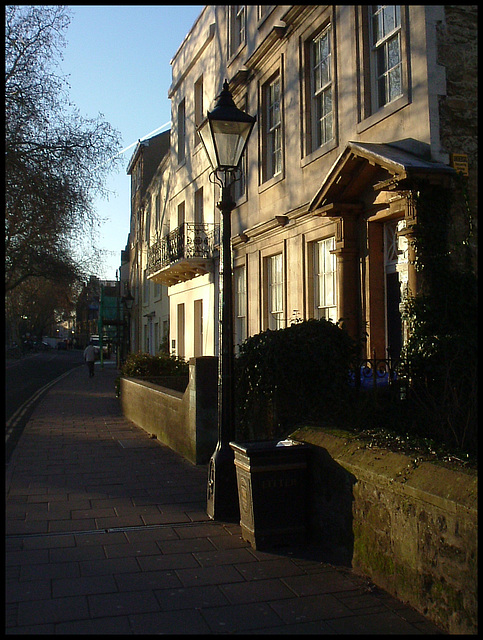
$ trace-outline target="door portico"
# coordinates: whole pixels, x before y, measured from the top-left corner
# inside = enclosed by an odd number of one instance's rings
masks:
[[[337,258],[339,316],[352,338],[366,342],[365,356],[370,357],[375,352],[379,358],[398,357],[406,332],[401,317],[401,310],[407,297],[417,294],[419,284],[415,263],[414,235],[417,218],[416,200],[418,190],[425,181],[441,180],[452,173],[451,167],[422,159],[392,145],[350,142],[332,167],[323,184],[309,205],[309,209],[313,214],[333,220],[336,224],[335,254]]]

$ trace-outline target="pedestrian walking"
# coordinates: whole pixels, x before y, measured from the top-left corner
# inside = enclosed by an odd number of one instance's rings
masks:
[[[84,351],[84,359],[88,366],[89,373],[89,377],[94,377],[95,350],[92,340],[89,344]]]

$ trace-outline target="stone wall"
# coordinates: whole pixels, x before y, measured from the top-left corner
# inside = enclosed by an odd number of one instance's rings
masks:
[[[431,462],[421,462],[409,456],[381,449],[369,448],[352,434],[328,432],[306,427],[295,432],[291,437],[311,444],[310,471],[310,531],[312,538],[323,548],[326,561],[346,564],[372,579],[375,584],[410,604],[450,633],[477,633],[477,474],[469,471],[459,471]]]
[[[478,5],[444,5],[445,20],[438,25],[437,34],[437,62],[446,68],[446,95],[441,97],[440,106],[440,121],[442,142],[448,153],[468,153],[472,170],[477,159],[478,93],[477,89],[478,75]]]
[[[463,179],[462,184],[458,189],[454,215],[458,216],[452,231],[460,242],[464,242],[470,246],[472,250],[475,271],[477,267],[477,222],[478,148],[478,5],[444,5],[445,20],[440,22],[437,28],[437,62],[446,68],[446,94],[439,97],[440,136],[442,148],[449,154],[468,154],[469,175]]]
[[[217,358],[213,357],[190,358],[189,365],[189,382],[184,394],[149,382],[122,376],[120,384],[120,398],[123,415],[195,464],[207,464],[216,446],[217,438]]]

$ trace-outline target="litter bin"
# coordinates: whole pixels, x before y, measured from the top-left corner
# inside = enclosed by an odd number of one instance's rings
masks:
[[[230,442],[230,446],[234,450],[240,512],[240,523],[243,537],[254,549],[301,542],[305,539],[306,531],[307,453],[309,449],[308,445],[290,440],[280,441],[261,441],[245,443]]]

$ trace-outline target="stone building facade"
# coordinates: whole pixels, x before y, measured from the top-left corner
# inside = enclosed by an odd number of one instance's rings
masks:
[[[401,315],[405,299],[419,290],[413,239],[417,221],[417,197],[424,184],[451,189],[456,173],[454,160],[468,158],[468,176],[463,178],[473,219],[476,206],[476,8],[471,6],[206,5],[172,59],[172,84],[169,92],[172,108],[171,142],[163,170],[164,180],[158,194],[165,206],[164,222],[153,231],[146,247],[146,279],[166,287],[169,304],[169,351],[183,357],[217,354],[218,306],[219,187],[210,180],[211,167],[196,130],[227,79],[237,107],[258,118],[242,163],[243,178],[233,186],[237,206],[232,215],[235,325],[236,343],[263,330],[282,328],[299,319],[324,318],[343,322],[354,338],[365,336],[366,355],[397,356],[406,335]],[[471,241],[475,247],[476,226],[473,222]]]
[[[469,241],[474,270],[477,271],[477,177],[478,173],[477,122],[478,97],[477,86],[478,71],[477,32],[477,5],[445,5],[445,20],[438,24],[436,33],[437,53],[437,60],[446,70],[446,93],[439,97],[440,131],[442,147],[450,154],[463,154],[467,156],[468,174],[463,181],[463,196],[467,195],[468,203],[465,211],[460,211],[460,222],[454,225],[453,233],[461,233],[460,242]]]
[[[138,143],[126,171],[131,177],[131,210],[130,229],[125,254],[128,258],[121,268],[122,296],[130,294],[134,300],[129,314],[129,343],[131,351],[149,353],[154,356],[167,338],[169,317],[167,292],[165,287],[148,279],[148,256],[150,245],[163,233],[163,217],[166,208],[165,197],[169,190],[169,165],[170,131],[166,131]]]

